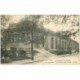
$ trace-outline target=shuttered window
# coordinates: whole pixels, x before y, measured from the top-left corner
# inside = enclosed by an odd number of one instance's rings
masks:
[[[53,37],[51,37],[51,49],[53,49]]]

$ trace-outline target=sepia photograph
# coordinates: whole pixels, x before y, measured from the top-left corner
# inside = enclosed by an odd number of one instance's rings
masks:
[[[0,15],[1,20],[0,21],[1,33],[0,38],[1,36],[1,64],[12,65],[16,64],[25,65],[27,64],[32,65],[47,65],[62,64],[66,65],[67,64],[79,64],[80,62],[79,46],[80,44],[80,24],[79,26],[80,20],[80,16],[78,15]]]

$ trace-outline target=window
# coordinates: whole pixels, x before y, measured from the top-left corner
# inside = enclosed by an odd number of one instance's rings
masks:
[[[51,39],[51,49],[53,49],[53,36]]]

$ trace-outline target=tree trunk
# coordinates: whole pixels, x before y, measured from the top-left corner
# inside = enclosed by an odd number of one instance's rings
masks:
[[[34,56],[33,47],[33,32],[31,35],[32,40],[31,41],[31,48],[32,60],[34,60]]]

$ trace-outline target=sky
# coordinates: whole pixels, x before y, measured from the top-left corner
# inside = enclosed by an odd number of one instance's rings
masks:
[[[11,15],[11,17],[9,23],[17,23],[18,22],[26,16],[23,15]]]

